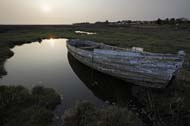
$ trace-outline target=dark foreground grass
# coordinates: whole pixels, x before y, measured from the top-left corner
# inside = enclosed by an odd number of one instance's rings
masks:
[[[135,114],[130,111],[129,111],[127,107],[121,107],[114,105],[107,106],[103,108],[97,108],[92,104],[86,101],[80,101],[82,102],[78,102],[75,106],[70,109],[66,110],[64,114],[64,120],[65,126],[143,126],[143,124],[142,122]]]
[[[53,114],[53,110],[56,106],[56,105],[60,103],[60,96],[52,89],[40,87],[34,87],[31,92],[25,88],[21,86],[13,87],[15,86],[0,86],[0,126],[51,126],[52,124],[54,115]]]
[[[10,49],[16,45],[19,45],[36,41],[40,41],[46,38],[75,38],[92,40],[116,46],[125,47],[134,47],[132,46],[143,47],[147,51],[153,52],[168,53],[172,53],[176,54],[178,50],[184,50],[187,54],[186,60],[183,68],[178,74],[177,79],[178,85],[177,83],[178,88],[174,88],[174,91],[179,89],[184,86],[183,82],[185,82],[185,85],[189,86],[190,78],[190,72],[188,66],[189,57],[190,51],[190,24],[183,24],[176,27],[175,25],[141,25],[121,26],[99,25],[70,26],[0,26],[0,76],[6,74],[4,67],[5,60],[14,55],[13,54]],[[12,87],[0,86],[0,126],[42,126],[46,126],[51,125],[52,120],[53,116],[52,114],[52,110],[59,101],[60,99],[58,95],[54,91],[50,89],[45,89],[41,87],[34,88],[31,92],[26,89],[22,87]],[[141,125],[139,121],[135,121],[136,119],[134,115],[129,112],[126,108],[118,108],[117,106],[113,106],[99,110],[93,107],[87,103],[83,103],[77,107],[73,110],[68,110],[69,112],[65,116],[65,120],[68,125],[79,123],[83,125],[84,123],[90,125],[90,126],[98,124],[99,126],[104,125],[108,123],[111,125],[117,126],[118,122],[122,124]],[[74,34],[76,30],[88,31],[97,33],[96,35]],[[117,117],[126,118],[124,117],[128,116],[126,120],[121,120]],[[141,98],[143,93],[140,93],[139,99]],[[168,103],[166,102],[158,102],[161,103]],[[177,104],[176,111],[179,105]],[[171,110],[172,110],[171,105],[169,105]],[[170,112],[175,114],[175,111]],[[78,121],[73,121],[73,118]],[[189,91],[187,91],[188,96],[189,95]],[[156,100],[159,98],[153,98]],[[81,110],[81,106],[84,110]],[[187,100],[188,104],[190,102]],[[184,103],[181,104],[184,106]],[[177,102],[180,100],[176,100]],[[77,114],[81,112],[81,114]]]
[[[40,41],[46,38],[69,38],[67,39],[73,38],[93,40],[99,42],[122,47],[132,47],[134,46],[139,47],[143,47],[145,51],[153,52],[166,53],[172,53],[176,54],[180,50],[184,50],[187,54],[187,58],[190,52],[190,24],[182,24],[177,26],[175,25],[158,25],[154,24],[134,25],[121,26],[109,25],[95,25],[75,25],[47,26],[0,26],[0,74],[6,74],[3,71],[3,64],[6,58],[11,56],[10,48],[20,44],[27,43],[35,41]],[[92,35],[78,34],[75,33],[76,30],[88,31],[97,33],[96,35]],[[190,76],[190,71],[184,70],[182,71],[186,71],[179,74],[185,74]]]

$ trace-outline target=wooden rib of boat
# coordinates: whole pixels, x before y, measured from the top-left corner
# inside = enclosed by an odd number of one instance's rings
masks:
[[[67,47],[69,52],[78,60],[82,63],[94,69],[99,71],[121,79],[128,82],[134,83],[134,84],[148,87],[161,88],[166,87],[171,80],[175,75],[177,71],[181,68],[184,61],[185,54],[183,51],[179,51],[176,55],[172,54],[168,54],[154,53],[145,52],[141,49],[139,50],[135,48],[130,49],[122,48],[106,45],[102,43],[97,43],[92,41],[73,39],[67,41]]]

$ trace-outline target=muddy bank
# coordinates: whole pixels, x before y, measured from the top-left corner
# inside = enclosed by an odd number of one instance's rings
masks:
[[[1,47],[0,45],[0,78],[4,75],[8,74],[7,73],[4,67],[5,61],[9,58],[13,56],[15,54],[9,49],[11,48],[4,46],[6,47]]]

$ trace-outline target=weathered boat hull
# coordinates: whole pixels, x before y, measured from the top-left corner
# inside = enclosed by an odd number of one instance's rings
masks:
[[[142,54],[142,52],[131,52],[131,50],[124,49],[96,43],[89,41],[85,41],[85,44],[93,45],[98,46],[105,48],[106,49],[93,49],[93,51],[85,50],[72,45],[72,43],[78,42],[78,43],[82,41],[76,40],[68,40],[67,45],[68,50],[73,56],[74,57],[82,63],[94,69],[99,71],[110,75],[121,79],[128,82],[134,83],[134,84],[148,87],[161,88],[166,87],[171,80],[177,70],[181,67],[183,62],[183,58],[168,54],[166,55],[160,54],[146,53],[146,52]],[[170,61],[175,61],[175,63],[174,63]]]

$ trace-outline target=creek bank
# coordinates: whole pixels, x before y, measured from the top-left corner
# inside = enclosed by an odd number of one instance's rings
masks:
[[[30,40],[16,41],[12,40],[14,41],[1,42],[0,45],[0,78],[5,75],[7,74],[6,69],[5,71],[4,65],[7,59],[12,58],[10,57],[14,56],[14,52],[10,50],[12,49],[10,48],[15,48],[13,47],[28,43],[36,42],[40,42],[44,39],[48,39],[48,37],[46,38],[35,38]]]

